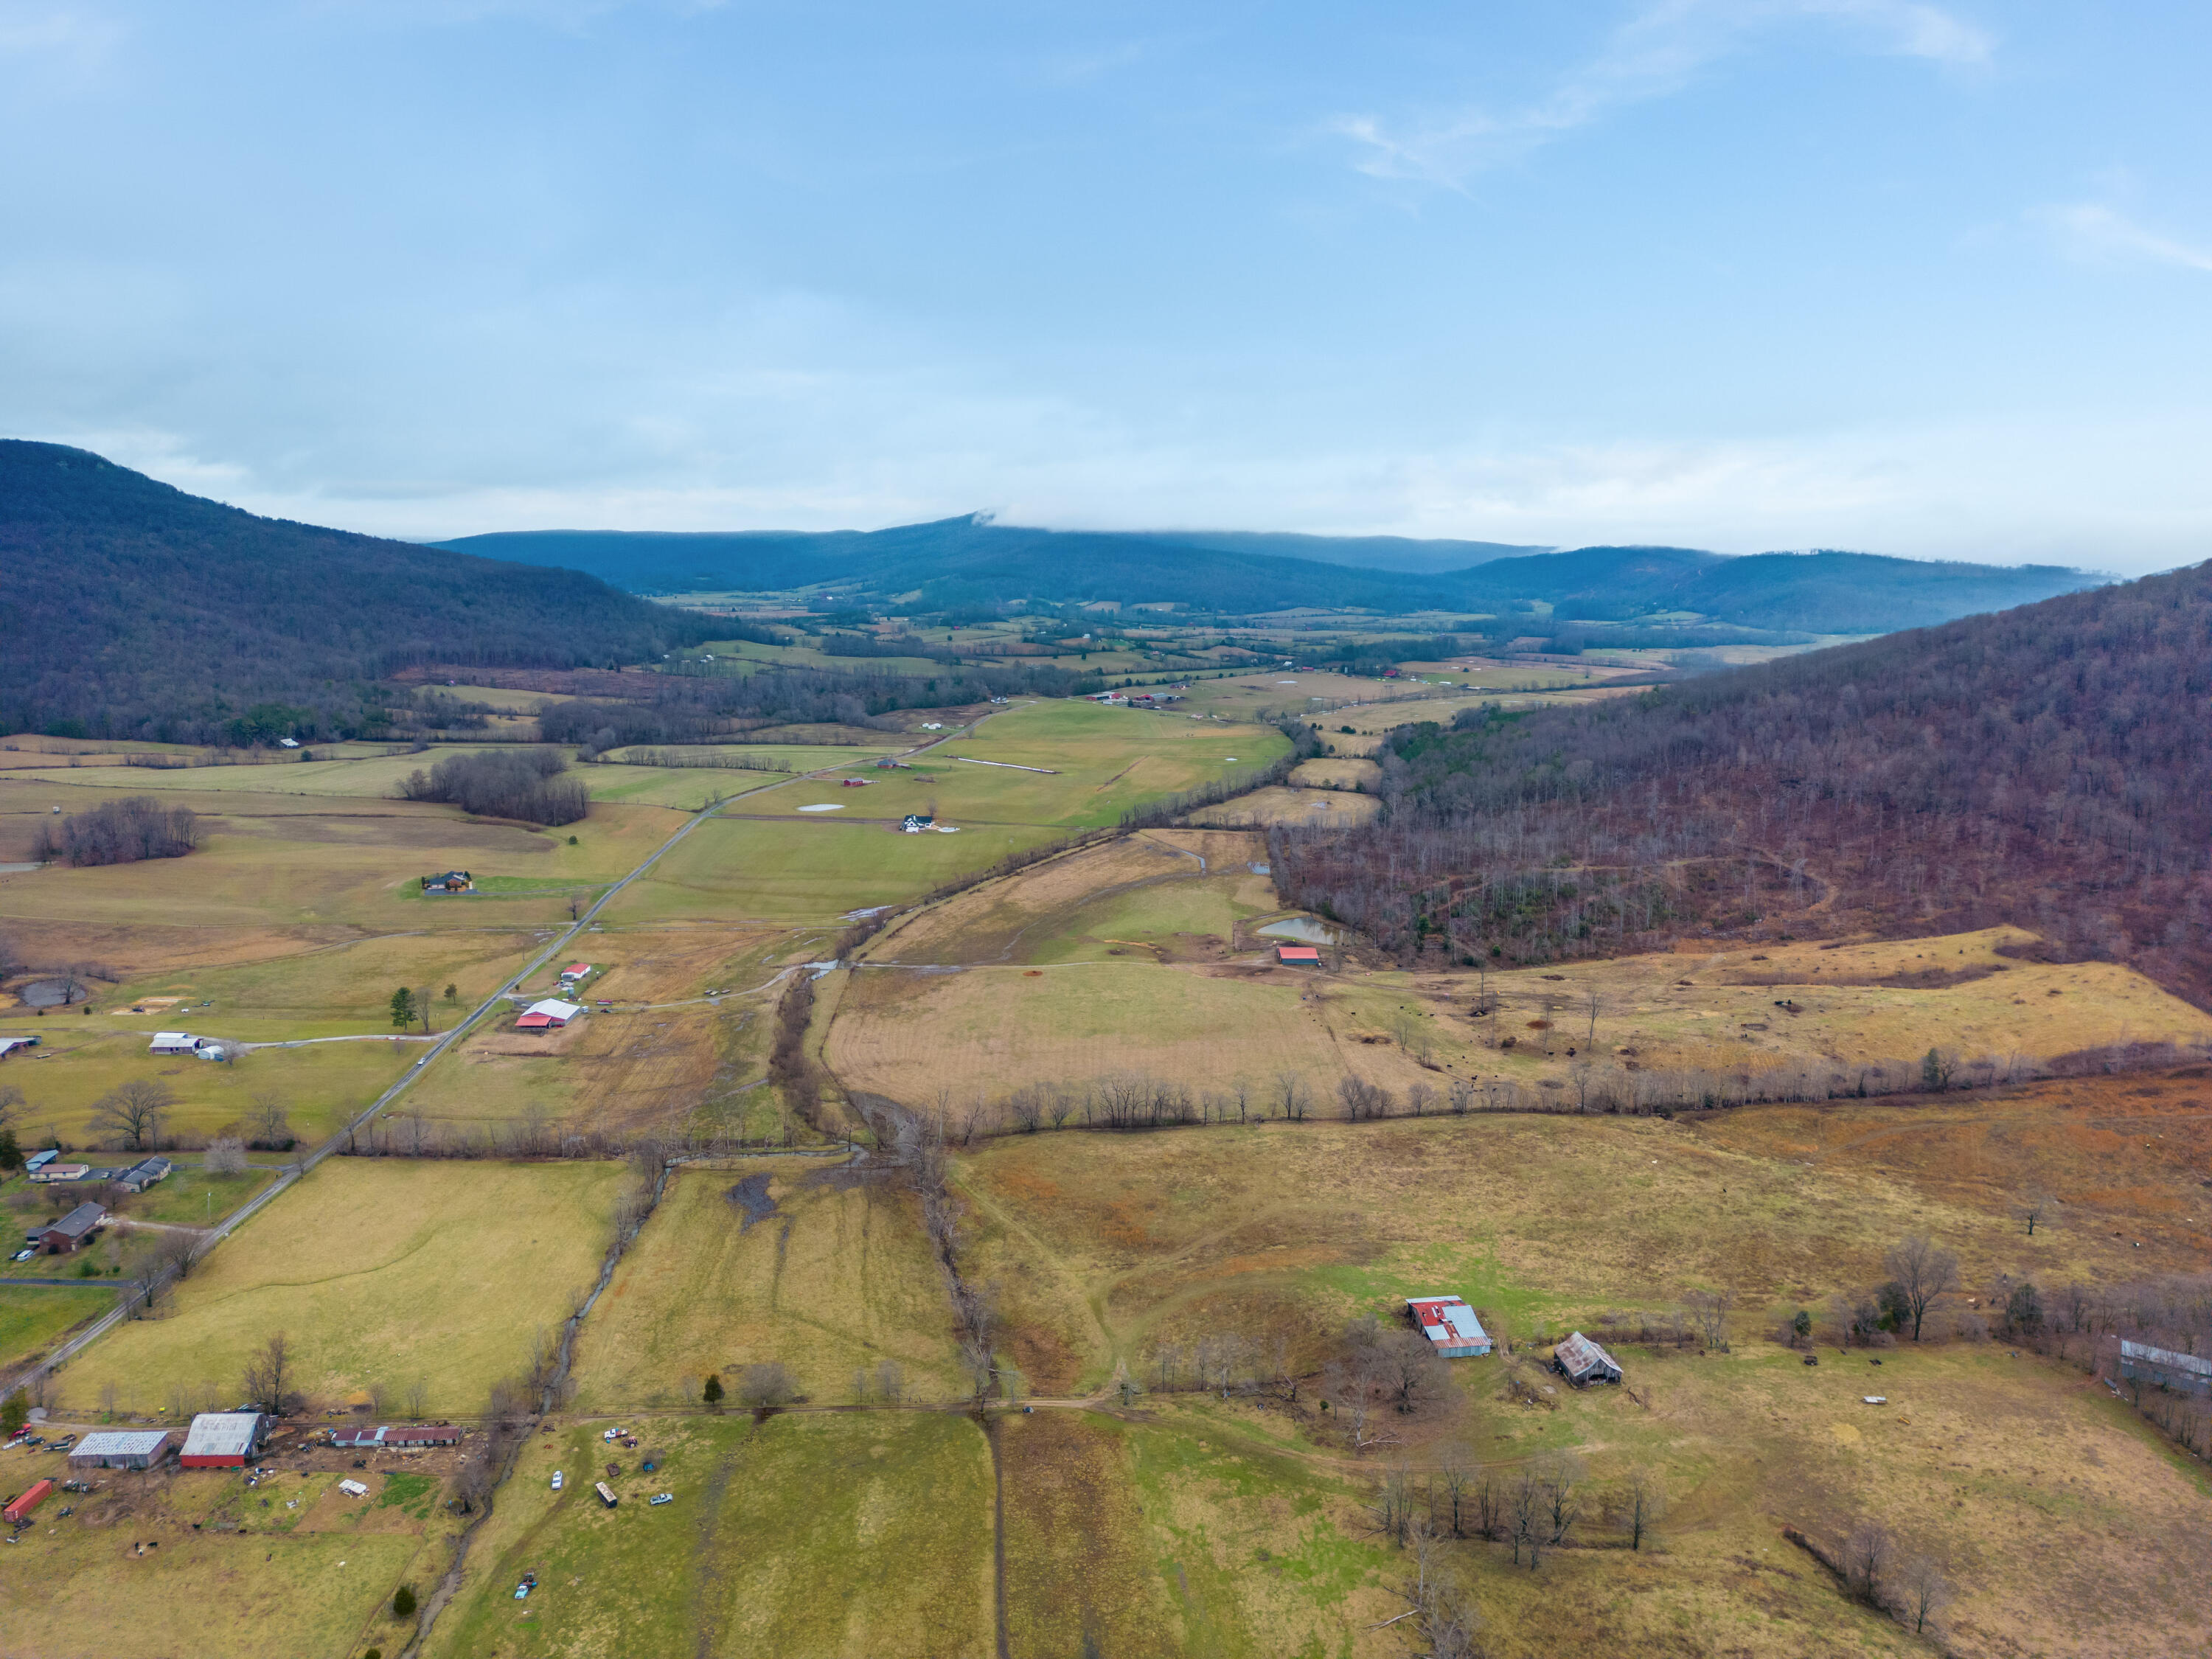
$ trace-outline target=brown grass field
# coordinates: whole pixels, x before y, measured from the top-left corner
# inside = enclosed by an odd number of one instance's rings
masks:
[[[575,1365],[580,1410],[687,1403],[710,1371],[732,1384],[743,1364],[780,1359],[817,1401],[849,1401],[853,1372],[890,1358],[902,1367],[912,1396],[928,1401],[957,1394],[956,1362],[943,1287],[907,1191],[884,1183],[846,1181],[827,1160],[781,1158],[679,1174],[589,1321]],[[741,1181],[763,1176],[773,1212],[755,1221],[731,1194]]]
[[[1192,823],[1222,828],[1261,828],[1278,823],[1298,823],[1318,828],[1346,827],[1366,822],[1380,811],[1380,798],[1332,789],[1270,786],[1247,793],[1193,813]]]
[[[286,1332],[306,1393],[324,1402],[378,1383],[396,1401],[420,1377],[430,1412],[477,1412],[491,1382],[524,1369],[534,1336],[568,1316],[570,1294],[592,1284],[606,1246],[612,1205],[625,1176],[621,1165],[416,1162],[341,1158],[327,1161],[222,1244],[176,1292],[167,1316],[121,1325],[59,1373],[59,1404],[79,1412],[94,1407],[112,1382],[120,1411],[143,1415],[234,1396],[247,1354],[275,1331]]]
[[[2052,1285],[2197,1266],[2202,1247],[2181,1234],[2115,1239],[2090,1211],[2027,1239],[2001,1188],[2025,1175],[2096,1191],[2099,1151],[2070,1139],[2080,1110],[2040,1088],[1987,1101],[1938,1103],[1954,1139],[1980,1106],[1990,1139],[2047,1145],[2042,1163],[1993,1182],[1926,1182],[1850,1150],[1893,1134],[1905,1108],[1838,1107],[1829,1155],[1817,1161],[1744,1152],[1733,1143],[1778,1136],[1778,1152],[1806,1151],[1786,1109],[1750,1109],[1696,1123],[1520,1118],[1171,1133],[1146,1136],[1046,1135],[998,1142],[960,1161],[978,1231],[966,1270],[1000,1286],[1014,1358],[1040,1391],[1097,1386],[1121,1363],[1145,1377],[1155,1346],[1230,1331],[1317,1345],[1346,1314],[1389,1310],[1410,1291],[1456,1288],[1483,1309],[1493,1332],[1522,1344],[1620,1307],[1670,1308],[1684,1285],[1731,1285],[1741,1294],[1734,1352],[1705,1359],[1625,1348],[1635,1391],[1560,1392],[1551,1412],[1515,1404],[1499,1385],[1517,1358],[1455,1363],[1464,1394],[1407,1430],[1402,1455],[1419,1474],[1454,1442],[1507,1468],[1556,1449],[1576,1451],[1601,1487],[1637,1466],[1662,1471],[1674,1502],[1657,1554],[1555,1553],[1535,1580],[1480,1544],[1457,1550],[1490,1613],[1497,1652],[1546,1652],[1578,1627],[1602,1632],[1607,1645],[1759,1654],[1912,1650],[1897,1628],[1846,1607],[1822,1569],[1780,1539],[1786,1522],[1833,1544],[1855,1517],[1881,1517],[1908,1547],[1942,1554],[1960,1596],[1942,1626],[1958,1653],[2099,1652],[2115,1630],[2132,1646],[2180,1651],[2202,1632],[2191,1584],[2212,1560],[2205,1533],[2184,1521],[2212,1493],[2212,1482],[2080,1371],[1974,1340],[1890,1348],[1881,1371],[1827,1346],[1816,1370],[1764,1337],[1795,1304],[1820,1309],[1829,1290],[1875,1279],[1887,1241],[1921,1230],[1960,1251],[1970,1294],[2004,1271]],[[1347,1468],[1333,1441],[1273,1418],[1182,1398],[1249,1441],[1285,1448],[1329,1474]],[[2152,1148],[2134,1185],[2188,1203],[2190,1155]],[[2107,1124],[2110,1135],[2178,1118],[2197,1079],[2166,1079],[2150,1117]],[[1601,1542],[1613,1529],[1593,1510],[1585,1534]],[[1099,1524],[1127,1528],[1097,1493]],[[1340,1533],[1359,1535],[1348,1505],[1334,1516]]]

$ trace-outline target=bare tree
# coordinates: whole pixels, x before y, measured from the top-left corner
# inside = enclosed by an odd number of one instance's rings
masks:
[[[1544,1512],[1550,1526],[1548,1542],[1556,1546],[1565,1542],[1565,1534],[1580,1515],[1580,1490],[1585,1471],[1580,1461],[1565,1453],[1553,1453],[1544,1461],[1538,1472],[1541,1485]]]
[[[1395,1330],[1376,1346],[1383,1378],[1397,1410],[1402,1413],[1414,1413],[1430,1392],[1440,1392],[1448,1381],[1448,1367],[1437,1355],[1428,1338],[1414,1329]]]
[[[1911,1619],[1915,1633],[1924,1633],[1927,1621],[1950,1601],[1950,1589],[1938,1563],[1923,1553],[1907,1559],[1897,1577],[1900,1616]]]
[[[1584,995],[1588,1016],[1587,1044],[1594,1044],[1596,1024],[1602,1007],[1602,995],[1595,984],[1585,987]]]
[[[407,1412],[410,1419],[420,1419],[425,1413],[428,1387],[426,1377],[418,1376],[409,1386],[407,1392]]]
[[[1844,1540],[1841,1559],[1845,1585],[1853,1596],[1869,1606],[1881,1606],[1885,1584],[1892,1571],[1894,1547],[1887,1528],[1879,1521],[1863,1520],[1855,1525]]]
[[[177,1228],[162,1232],[152,1256],[169,1277],[179,1280],[186,1279],[204,1252],[208,1235],[197,1230]]]
[[[1441,1521],[1455,1538],[1465,1537],[1471,1516],[1470,1493],[1480,1471],[1463,1448],[1448,1447],[1439,1462],[1431,1487],[1432,1517],[1441,1510]]]
[[[1384,1470],[1369,1504],[1372,1531],[1395,1544],[1403,1544],[1413,1517],[1413,1495],[1410,1473],[1406,1464],[1400,1461]]]
[[[1640,1551],[1641,1545],[1665,1510],[1665,1490],[1657,1475],[1652,1471],[1640,1468],[1632,1469],[1623,1480],[1616,1495],[1616,1512],[1631,1537],[1632,1549]]]
[[[1443,1544],[1426,1523],[1415,1519],[1407,1529],[1413,1573],[1398,1591],[1409,1605],[1406,1627],[1409,1645],[1427,1659],[1478,1659],[1480,1619],[1474,1603],[1449,1570]]]
[[[12,1085],[0,1085],[0,1133],[15,1128],[26,1109],[26,1097],[21,1088]],[[0,966],[0,972],[4,972],[4,968]]]
[[[850,1390],[854,1404],[865,1407],[868,1401],[871,1376],[867,1367],[855,1367],[852,1373]]]
[[[1541,1534],[1539,1522],[1544,1505],[1542,1486],[1534,1470],[1524,1468],[1516,1474],[1505,1496],[1505,1522],[1507,1533],[1513,1545],[1513,1563],[1518,1566],[1523,1549],[1528,1551],[1530,1571],[1537,1569]]]
[[[289,1123],[287,1110],[280,1097],[266,1091],[255,1095],[248,1117],[248,1124],[252,1139],[264,1147],[282,1151],[295,1139]]]
[[[1925,1316],[1936,1304],[1959,1288],[1959,1262],[1954,1252],[1933,1245],[1925,1236],[1914,1236],[1899,1242],[1887,1252],[1884,1261],[1891,1279],[1898,1286],[1911,1320],[1913,1340],[1919,1341]]]
[[[747,1364],[744,1369],[738,1388],[738,1399],[743,1405],[754,1408],[777,1407],[789,1402],[796,1397],[799,1390],[786,1364],[777,1360]]]
[[[896,1405],[903,1399],[904,1387],[902,1369],[896,1361],[887,1358],[878,1362],[875,1370],[875,1388],[879,1400],[886,1405]]]
[[[246,1398],[271,1414],[282,1416],[292,1365],[286,1335],[281,1329],[270,1334],[246,1362],[243,1381]]]
[[[1284,1071],[1276,1076],[1274,1092],[1276,1100],[1284,1118],[1288,1121],[1303,1121],[1310,1108],[1310,1092],[1304,1077],[1296,1072]]]
[[[94,1102],[91,1121],[96,1127],[121,1134],[129,1150],[144,1150],[149,1142],[158,1138],[164,1118],[177,1101],[174,1093],[164,1084],[154,1079],[131,1079]]]
[[[1736,1296],[1734,1289],[1717,1291],[1694,1290],[1685,1292],[1683,1299],[1686,1311],[1701,1333],[1705,1347],[1709,1351],[1727,1351],[1729,1322]]]
[[[244,1175],[248,1166],[244,1143],[237,1137],[221,1137],[210,1142],[203,1155],[203,1170],[210,1174],[227,1176]]]
[[[2037,1188],[2021,1193],[2015,1200],[2014,1215],[2024,1223],[2027,1235],[2033,1237],[2039,1224],[2045,1220],[2056,1201],[2047,1191]]]

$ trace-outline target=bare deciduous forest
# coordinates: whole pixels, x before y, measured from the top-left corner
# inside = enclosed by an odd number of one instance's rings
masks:
[[[2038,932],[2060,957],[2124,960],[2202,1004],[2212,992],[2212,747],[2204,715],[2212,684],[2212,568],[2198,568],[1661,689],[1634,699],[1518,715],[1469,710],[1452,726],[1401,728],[1381,756],[1386,813],[1361,829],[1273,831],[1273,863],[1287,899],[1351,923],[1402,959],[1530,963],[1651,949],[1688,932],[1923,934],[2008,922]]]

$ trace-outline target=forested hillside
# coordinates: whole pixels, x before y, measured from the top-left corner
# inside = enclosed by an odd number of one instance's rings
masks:
[[[1273,863],[1289,897],[1354,923],[1397,953],[1523,962],[1650,949],[1687,931],[1812,936],[1859,931],[1918,933],[2008,921],[2039,932],[2058,954],[2129,960],[2203,1004],[2212,996],[2212,565],[1667,687],[1633,699],[1517,716],[1469,712],[1452,728],[1401,728],[1383,757],[1386,814],[1364,830],[1277,833]]]
[[[10,440],[0,447],[0,729],[185,741],[219,740],[252,710],[253,735],[334,735],[374,726],[381,707],[366,684],[414,663],[611,666],[653,658],[711,631],[699,620],[653,605],[575,572],[514,564],[257,516],[184,493],[79,449]]]
[[[1297,608],[1360,608],[1397,616],[1425,610],[1501,615],[1549,605],[1561,618],[1616,623],[1684,611],[1738,627],[1829,634],[1882,632],[2027,602],[2088,586],[2098,578],[2060,567],[1999,567],[1915,561],[1843,552],[1731,558],[1694,550],[1624,545],[1552,552],[1496,544],[1213,532],[1070,532],[1003,526],[978,515],[869,532],[680,534],[563,531],[495,533],[441,544],[459,550],[580,569],[635,592],[777,591],[817,585],[919,611],[1029,600],[1176,604],[1210,614],[1245,616]]]

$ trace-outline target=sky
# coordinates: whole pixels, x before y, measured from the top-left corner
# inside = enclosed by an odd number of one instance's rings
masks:
[[[988,509],[1010,523],[1430,535],[1547,544],[1667,542],[1736,552],[1818,546],[2138,573],[2212,557],[2211,6],[2015,0],[1453,0],[912,4],[579,0],[0,0],[0,434],[69,442],[252,510],[416,539],[519,528],[867,528]]]

